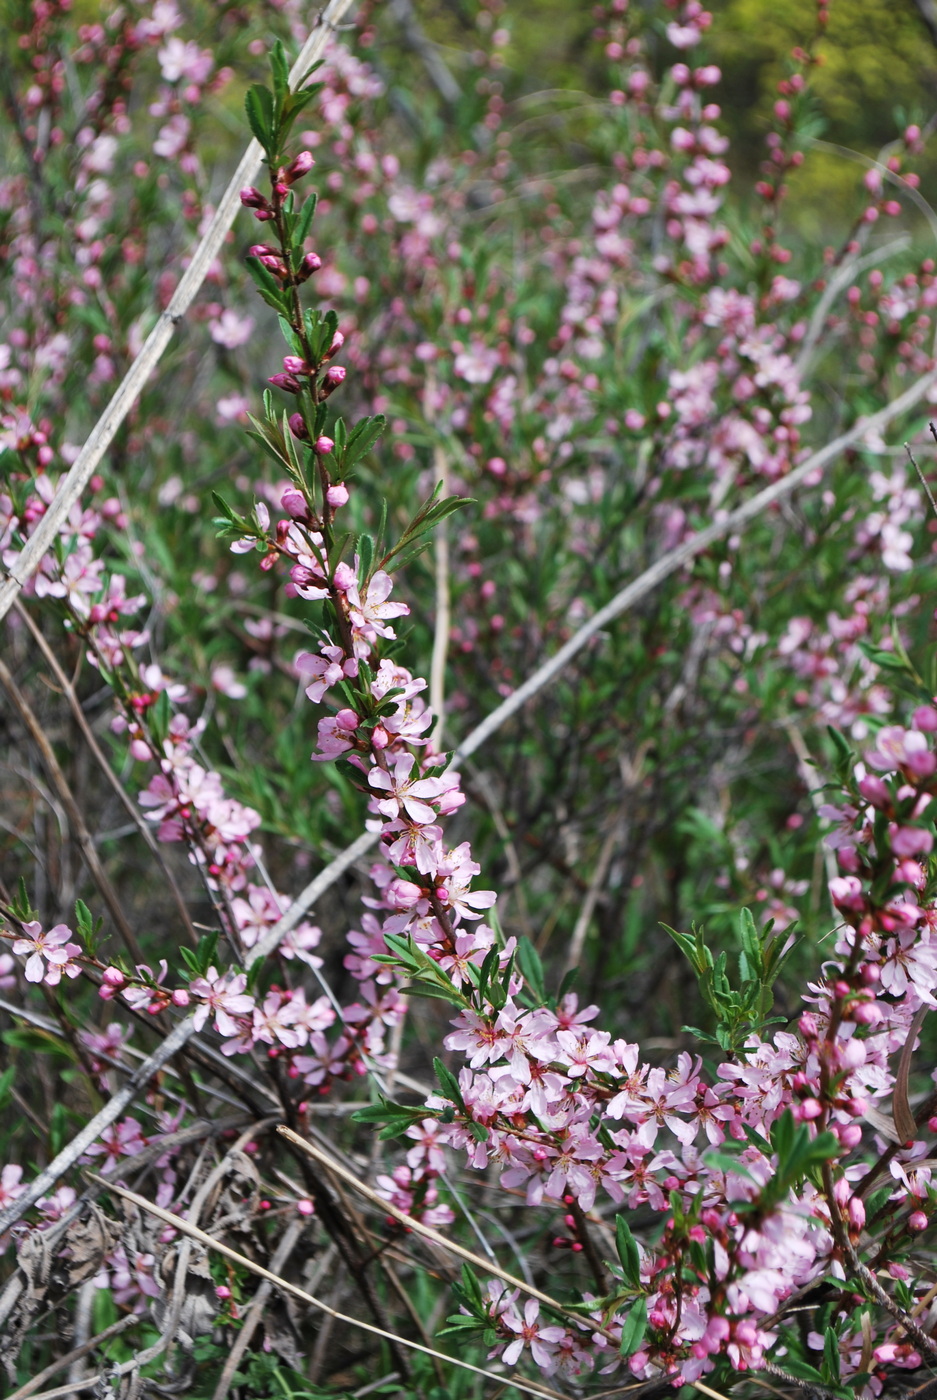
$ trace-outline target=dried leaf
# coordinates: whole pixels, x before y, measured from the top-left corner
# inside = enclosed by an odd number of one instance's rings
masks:
[[[68,1252],[68,1287],[73,1288],[99,1273],[106,1257],[121,1240],[122,1232],[119,1224],[105,1216],[96,1204],[90,1203],[88,1217],[78,1222],[74,1222],[67,1236]]]

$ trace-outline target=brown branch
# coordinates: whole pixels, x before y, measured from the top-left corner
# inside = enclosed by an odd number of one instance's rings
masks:
[[[14,604],[14,610],[27,627],[49,666],[70,707],[73,716],[90,750],[116,795],[134,823],[157,862],[169,888],[192,946],[197,946],[199,938],[192,925],[188,910],[177,882],[150,827],[114,772],[89,723],[75,691],[48,642],[27,609],[17,600]]]

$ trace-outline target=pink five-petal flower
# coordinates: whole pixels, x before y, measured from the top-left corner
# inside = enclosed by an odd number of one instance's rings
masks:
[[[402,754],[396,760],[392,774],[380,768],[372,769],[368,778],[370,787],[390,794],[377,802],[378,809],[386,818],[397,819],[402,806],[412,822],[425,825],[436,821],[437,814],[426,800],[438,797],[447,785],[442,778],[410,779],[415,761],[411,754]]]
[[[37,920],[23,925],[23,932],[28,936],[14,940],[12,950],[15,954],[28,955],[25,971],[26,980],[36,983],[42,982],[44,978],[53,986],[60,980],[62,968],[69,966],[69,976],[77,976],[78,968],[70,961],[81,952],[80,945],[70,942],[73,933],[65,924],[57,925],[44,934]],[[50,963],[49,969],[45,969],[44,958]]]
[[[196,1029],[200,1030],[212,1011],[215,1017],[215,1029],[224,1036],[236,1036],[241,1029],[232,1018],[236,1015],[245,1015],[254,1011],[254,998],[245,993],[248,978],[243,973],[228,977],[219,974],[216,968],[210,966],[205,977],[193,979],[189,988],[190,994],[201,1001],[194,1014]]]
[[[502,1358],[506,1364],[513,1365],[518,1361],[525,1344],[529,1346],[534,1360],[547,1375],[555,1368],[554,1354],[556,1345],[565,1336],[565,1328],[558,1326],[539,1326],[539,1302],[531,1297],[525,1304],[523,1321],[515,1310],[506,1311],[502,1317],[503,1324],[518,1335],[508,1345]]]

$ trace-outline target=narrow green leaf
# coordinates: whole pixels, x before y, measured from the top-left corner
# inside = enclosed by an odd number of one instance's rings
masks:
[[[622,1356],[627,1357],[638,1351],[644,1339],[647,1325],[647,1301],[645,1297],[640,1297],[632,1305],[622,1326],[622,1333],[619,1349]]]

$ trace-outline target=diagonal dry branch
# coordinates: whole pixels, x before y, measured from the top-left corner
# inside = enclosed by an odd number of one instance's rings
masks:
[[[409,1230],[431,1241],[444,1250],[453,1253],[483,1271],[496,1276],[511,1286],[535,1298],[558,1314],[582,1323],[582,1316],[530,1284],[462,1246],[446,1235],[403,1211],[371,1189],[333,1156],[285,1126],[280,1126],[276,1131],[352,1187],[357,1192],[379,1207],[385,1215],[390,1215]],[[614,1335],[604,1327],[596,1325],[591,1329],[614,1341]]]
[[[0,620],[6,615],[23,586],[29,581],[57,536],[73,505],[79,498],[129,411],[137,400],[218,255],[240,207],[238,192],[256,178],[263,157],[258,141],[251,140],[169,304],[159,319],[59,487],[53,500],[0,587]],[[329,37],[350,7],[353,0],[330,0],[313,27],[289,76],[293,84],[303,77],[322,52]]]
[[[894,419],[918,404],[937,380],[937,370],[932,370],[917,380],[904,393],[869,418],[860,419],[850,429],[813,454],[788,475],[757,492],[744,503],[663,556],[617,594],[473,730],[454,751],[451,764],[456,765],[475,752],[520,709],[563,670],[580,650],[600,631],[719,540],[743,528],[826,466],[866,433],[880,432]],[[251,951],[248,963],[269,955],[315,901],[334,881],[329,872],[341,861],[341,873],[376,844],[377,833],[365,832],[299,894],[281,919]]]
[[[92,1172],[87,1172],[88,1177],[97,1185],[164,1221],[180,1232],[228,1258],[289,1294],[346,1324],[410,1349],[417,1351],[519,1391],[553,1400],[566,1400],[563,1396],[546,1386],[530,1380],[521,1381],[471,1364],[456,1356],[444,1354],[408,1338],[398,1336],[363,1320],[340,1313],[318,1298],[239,1253],[178,1215],[160,1208],[143,1196],[119,1186]]]
[[[790,474],[753,495],[748,501],[665,555],[620,592],[480,724],[454,752],[453,764],[470,755],[555,677],[597,633],[717,541],[747,525],[866,434],[883,430],[893,419],[914,407],[937,381],[937,369],[919,378],[908,390],[869,418],[864,419],[809,457]],[[119,1117],[144,1082],[182,1047],[195,1031],[191,1016],[176,1026],[168,1038],[74,1140],[59,1154],[21,1196],[0,1213],[0,1235],[15,1222],[73,1166],[87,1147]],[[365,831],[311,881],[267,935],[249,952],[248,964],[270,954],[317,900],[377,842],[377,832]]]

